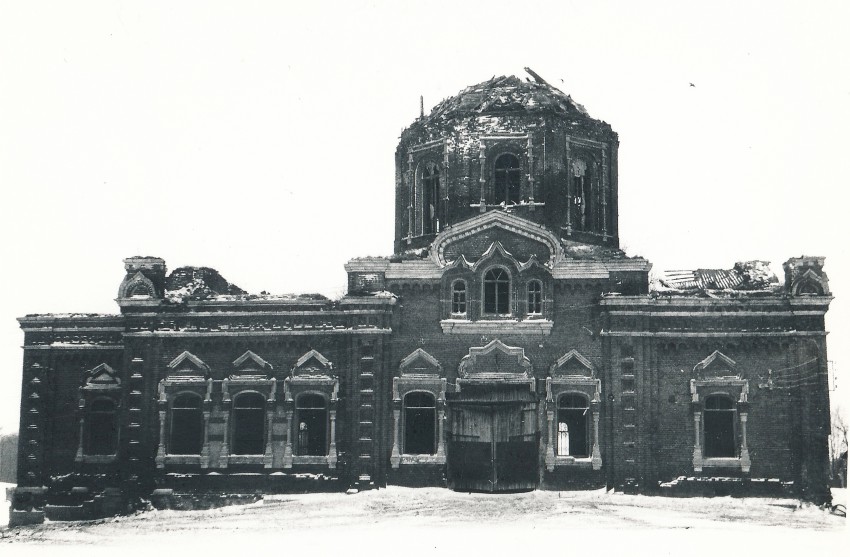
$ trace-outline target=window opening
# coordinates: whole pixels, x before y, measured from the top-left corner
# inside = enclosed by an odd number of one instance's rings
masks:
[[[589,425],[588,416],[589,405],[585,396],[574,394],[560,396],[558,408],[558,437],[557,452],[558,456],[564,456],[585,457],[589,456],[588,442],[589,438],[588,429]]]
[[[504,315],[510,313],[510,278],[507,272],[501,268],[496,268],[488,270],[484,277],[484,313],[489,314],[499,314]]]
[[[454,314],[465,314],[467,310],[466,307],[466,283],[463,281],[456,281],[452,287],[452,307],[451,312]]]
[[[438,211],[440,196],[440,182],[439,169],[437,165],[433,163],[429,163],[425,168],[422,175],[423,191],[423,234],[430,234],[439,232],[440,224],[438,216]]]
[[[528,314],[542,314],[542,285],[540,281],[534,280],[528,283],[527,288],[527,292]]]
[[[520,182],[521,172],[519,160],[514,154],[502,154],[496,159],[494,172],[495,178],[495,204],[514,204],[519,203],[520,197]]]
[[[404,417],[404,454],[435,454],[436,450],[435,436],[436,430],[436,408],[435,399],[432,394],[419,392],[406,394],[404,401],[405,412]]]
[[[144,284],[136,284],[130,289],[129,297],[150,297],[152,294],[148,286]]]
[[[737,445],[735,437],[735,404],[730,398],[720,395],[713,395],[705,398],[704,427],[704,434],[705,458],[732,458],[737,456]]]
[[[97,399],[91,403],[86,416],[86,432],[85,455],[114,455],[117,451],[117,439],[116,404],[110,399]]]
[[[804,282],[798,289],[798,295],[820,295],[821,293],[816,285],[811,282]]]
[[[171,412],[171,420],[170,437],[168,445],[170,454],[185,455],[195,455],[200,454],[203,441],[203,423],[202,400],[200,396],[193,394],[181,394],[173,402]]]
[[[264,453],[265,413],[265,400],[263,396],[257,393],[247,393],[239,396],[234,400],[233,415],[233,434],[232,453],[238,455],[258,455]]]
[[[321,396],[316,394],[304,394],[298,398],[297,407],[297,417],[298,429],[297,450],[299,455],[322,456],[327,455],[327,411],[325,399]]]
[[[569,427],[567,423],[563,422],[558,422],[558,437],[557,442],[558,452],[558,456],[569,456]]]
[[[587,171],[587,163],[580,159],[573,161],[572,170],[572,195],[571,220],[575,228],[580,231],[588,230],[590,226],[590,215],[589,208],[591,197],[591,182],[589,173]]]

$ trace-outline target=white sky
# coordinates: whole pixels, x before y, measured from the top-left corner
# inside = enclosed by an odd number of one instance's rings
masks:
[[[840,373],[848,361],[850,269],[845,242],[847,133],[850,129],[849,2],[713,2],[696,9],[677,2],[558,2],[365,2],[284,4],[280,2],[0,2],[0,258],[0,369],[5,380],[0,391],[0,428],[17,428],[23,336],[14,318],[31,312],[118,312],[114,299],[123,274],[122,258],[133,255],[162,256],[170,267],[207,264],[247,291],[343,293],[345,260],[354,256],[391,254],[393,234],[394,151],[399,132],[418,115],[420,93],[427,109],[466,86],[529,66],[620,132],[620,218],[622,247],[651,260],[660,269],[732,266],[737,260],[768,259],[781,274],[781,263],[793,255],[824,255],[836,298],[828,318],[830,356]]]

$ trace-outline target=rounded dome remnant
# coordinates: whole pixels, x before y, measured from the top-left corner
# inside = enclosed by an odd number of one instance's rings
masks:
[[[577,103],[568,95],[543,81],[535,81],[523,80],[515,76],[499,76],[466,88],[456,95],[445,100],[438,104],[425,119],[426,122],[480,114],[492,114],[523,111],[530,112],[547,112],[555,114],[589,116],[584,107]]]
[[[534,80],[513,76],[495,77],[467,88],[441,102],[427,115],[420,116],[402,132],[396,154],[396,206],[395,251],[401,253],[427,248],[442,230],[489,211],[505,211],[545,227],[558,237],[573,241],[612,247],[618,247],[617,216],[617,135],[607,123],[590,117],[584,107],[528,69]]]

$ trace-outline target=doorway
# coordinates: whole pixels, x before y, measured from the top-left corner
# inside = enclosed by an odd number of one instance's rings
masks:
[[[447,449],[447,474],[449,487],[453,490],[495,492],[536,490],[539,479],[539,430],[537,426],[537,400],[494,401],[490,400],[448,400],[449,412],[449,427]],[[531,398],[526,391],[526,399]]]

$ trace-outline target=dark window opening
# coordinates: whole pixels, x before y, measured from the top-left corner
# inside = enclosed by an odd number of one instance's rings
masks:
[[[244,393],[235,399],[233,405],[233,430],[232,453],[238,455],[259,455],[264,453],[265,429],[265,398],[257,393]]]
[[[313,394],[304,394],[298,398],[296,407],[297,411],[297,455],[322,456],[327,455],[327,439],[328,417],[325,399],[321,395]]]
[[[152,295],[152,293],[147,285],[143,284],[135,284],[130,290],[128,297],[148,297]]]
[[[578,230],[583,231],[592,230],[592,225],[593,217],[591,203],[592,195],[592,186],[591,181],[588,176],[573,176],[573,199],[572,224]]]
[[[499,268],[488,270],[484,277],[484,313],[505,315],[510,313],[510,279],[507,272],[503,269]]]
[[[439,169],[437,165],[430,163],[425,168],[422,175],[423,195],[422,201],[423,203],[423,234],[429,234],[439,232],[440,224],[438,213],[440,201],[440,182]]]
[[[116,455],[118,436],[116,414],[116,404],[110,399],[97,399],[91,403],[86,414],[85,423],[86,427],[85,438],[85,455]]]
[[[568,394],[560,397],[558,405],[558,427],[557,450],[558,456],[588,457],[589,453],[588,443],[589,437],[589,422],[588,418],[589,406],[585,397],[575,394]]]
[[[452,287],[452,307],[451,312],[454,314],[465,314],[467,310],[466,307],[466,283],[462,281],[456,281]]]
[[[821,295],[822,293],[817,285],[811,282],[806,282],[801,284],[798,290],[798,295]]]
[[[527,292],[528,314],[542,314],[542,285],[540,281],[535,280],[529,282],[527,286]]]
[[[193,394],[181,394],[172,403],[170,436],[168,445],[169,454],[186,455],[195,455],[200,454],[203,442],[203,423],[202,400],[200,396]]]
[[[436,430],[436,408],[434,396],[428,393],[410,393],[404,397],[404,454],[435,454],[436,450],[435,436]]]
[[[704,427],[704,435],[705,457],[724,458],[733,458],[737,456],[737,447],[735,429],[735,408],[734,403],[730,398],[720,395],[713,395],[705,398]]]
[[[495,204],[514,204],[519,203],[520,197],[521,172],[519,160],[515,155],[509,154],[503,154],[498,157],[495,162],[494,176],[495,180]]]

